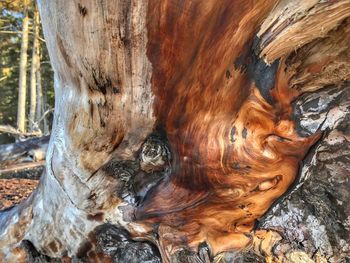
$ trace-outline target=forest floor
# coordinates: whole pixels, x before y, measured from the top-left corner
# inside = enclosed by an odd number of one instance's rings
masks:
[[[10,207],[19,203],[28,197],[36,187],[39,181],[39,177],[43,170],[43,167],[39,167],[24,171],[2,175],[0,175],[0,210]]]
[[[36,187],[38,183],[38,180],[12,178],[14,179],[0,179],[0,209],[2,209],[7,208],[13,205],[17,204],[28,197],[30,194]]]

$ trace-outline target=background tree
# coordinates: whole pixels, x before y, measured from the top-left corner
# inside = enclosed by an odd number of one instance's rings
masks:
[[[29,7],[28,0],[23,0],[23,8],[22,31],[21,38],[22,36],[21,45],[20,57],[19,74],[19,90],[18,99],[17,122],[17,126],[20,132],[26,132],[26,105],[27,83],[27,57],[28,47],[29,25],[29,18],[28,9]]]
[[[0,40],[1,38],[0,49],[1,54],[0,61],[0,91],[2,95],[2,99],[0,102],[0,125],[9,125],[13,127],[17,127],[17,119],[18,97],[20,53],[21,41],[21,36],[23,13],[23,1],[2,1],[0,5],[1,10],[0,17]],[[40,128],[46,134],[48,134],[52,119],[52,111],[48,112],[52,108],[54,103],[53,84],[53,75],[45,44],[40,55],[40,63],[38,63],[38,69],[36,73],[38,80],[40,77],[42,81],[36,80],[38,92],[37,101],[37,106],[36,122],[39,122]],[[28,53],[33,54],[32,50],[33,44],[33,20],[29,19],[29,28],[30,34],[28,48]],[[0,133],[0,143],[9,143],[14,141],[14,137],[5,133]],[[29,11],[29,17],[34,17],[34,2],[30,2]],[[42,33],[39,26],[39,46],[44,43]],[[28,74],[32,64],[32,59],[30,55],[26,73]],[[26,112],[30,112],[29,108],[30,104],[28,99],[26,102]],[[27,78],[27,85],[30,85],[30,78]],[[44,111],[48,113],[42,118]],[[44,130],[44,123],[48,124]],[[42,89],[42,97],[39,96]],[[26,116],[28,122],[29,116]],[[39,107],[41,109],[39,114]]]
[[[0,118],[1,124],[8,124],[14,127],[17,127],[17,112],[18,94],[19,72],[19,64],[21,40],[21,35],[17,33],[20,32],[22,27],[22,21],[21,16],[15,15],[11,9],[6,9],[2,1],[1,12],[1,32],[5,31],[7,33],[0,33],[0,50],[1,54],[0,58],[1,62],[1,79],[0,86],[2,97],[0,101]],[[10,142],[14,140],[13,137],[6,134],[0,134],[0,143]],[[15,7],[13,10],[17,10]]]
[[[39,75],[38,71],[40,71],[40,55],[39,28],[40,24],[38,11],[36,7],[34,7],[33,18],[33,31],[32,58],[31,62],[30,83],[30,106],[29,119],[30,131],[37,130],[39,128],[37,122],[41,116],[42,115],[36,116],[37,110],[38,98],[39,100],[42,98],[41,94],[37,94],[37,89],[42,85],[38,82],[42,79],[37,79]],[[41,111],[37,113],[41,114]],[[39,102],[40,106],[42,104]]]

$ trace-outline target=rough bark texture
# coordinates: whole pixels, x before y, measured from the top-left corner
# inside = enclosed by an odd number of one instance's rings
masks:
[[[301,257],[305,258],[308,254],[315,262],[323,256],[325,262],[348,262],[350,258],[350,238],[349,217],[350,213],[348,201],[350,197],[349,178],[350,173],[349,156],[350,147],[349,126],[350,110],[349,106],[350,86],[346,85],[342,88],[332,87],[324,89],[317,93],[307,94],[296,102],[297,117],[302,120],[300,124],[304,131],[310,133],[319,128],[324,131],[323,137],[312,149],[303,163],[299,179],[291,193],[270,211],[260,222],[260,226],[269,229],[274,229],[283,235],[285,240],[274,249],[277,254],[289,254],[289,259]]]
[[[349,208],[346,203],[349,193],[348,146],[349,90],[350,68],[349,33],[350,1],[288,1],[284,0],[252,1],[241,0],[219,1],[122,0],[118,1],[57,1],[40,0],[39,5],[46,39],[55,74],[56,98],[54,125],[47,155],[47,167],[38,187],[31,197],[20,205],[1,214],[0,246],[3,259],[9,261],[27,260],[37,262],[53,261],[94,262],[257,262],[262,261],[301,262],[344,261],[349,255]]]

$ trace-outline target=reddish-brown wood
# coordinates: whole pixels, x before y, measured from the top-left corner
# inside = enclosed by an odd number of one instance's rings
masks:
[[[318,134],[305,139],[297,135],[292,117],[292,108],[291,103],[299,93],[289,89],[288,82],[291,77],[285,73],[285,61],[280,62],[277,71],[272,89],[274,102],[271,106],[260,94],[252,79],[250,67],[255,67],[251,52],[254,35],[262,20],[274,5],[275,1],[266,1],[253,5],[245,1],[220,2],[208,1],[204,4],[198,0],[182,3],[171,1],[151,1],[148,15],[149,41],[148,55],[155,68],[152,79],[153,89],[156,96],[156,110],[158,124],[165,129],[175,158],[173,166],[174,170],[169,180],[159,185],[137,211],[137,215],[141,222],[146,218],[152,223],[159,222],[162,230],[172,234],[161,239],[163,248],[187,246],[196,249],[201,242],[207,241],[215,254],[232,249],[244,248],[253,240],[245,234],[253,229],[255,220],[264,214],[273,202],[286,191],[296,177],[300,162],[309,148],[319,137]],[[239,59],[243,61],[243,65],[237,66]]]
[[[45,35],[56,76],[56,103],[54,128],[48,151],[47,168],[35,193],[23,204],[2,214],[0,247],[3,258],[23,259],[28,251],[18,245],[25,238],[41,253],[53,257],[84,258],[93,262],[107,259],[101,252],[99,240],[106,225],[114,229],[116,242],[123,243],[123,238],[153,242],[159,249],[164,262],[179,260],[175,254],[184,249],[196,254],[202,244],[207,243],[212,257],[223,252],[253,247],[257,252],[269,257],[273,243],[282,237],[272,231],[255,229],[257,220],[286,192],[297,178],[301,162],[311,147],[321,136],[320,130],[331,126],[323,125],[308,133],[302,133],[293,103],[306,92],[315,92],[327,85],[341,85],[350,78],[349,62],[349,1],[284,0],[252,1],[240,0],[210,1],[195,0],[183,1],[168,0],[130,1],[57,1],[40,0],[40,7]],[[44,237],[39,239],[42,229],[46,229]]]

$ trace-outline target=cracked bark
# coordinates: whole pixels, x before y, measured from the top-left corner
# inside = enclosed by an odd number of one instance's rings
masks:
[[[295,262],[321,261],[342,262],[349,256],[347,189],[349,179],[348,158],[349,79],[350,1],[261,1],[252,3],[244,1],[124,1],[52,1],[40,0],[39,5],[45,36],[54,70],[56,99],[54,125],[47,154],[47,166],[37,189],[27,201],[0,214],[0,255],[4,261],[65,262],[244,262],[274,261]]]

